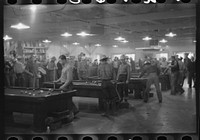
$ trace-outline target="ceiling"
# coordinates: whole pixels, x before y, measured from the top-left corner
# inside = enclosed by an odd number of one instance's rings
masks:
[[[150,36],[154,39],[160,39],[164,38],[168,40],[165,36],[165,34],[171,31],[177,34],[176,38],[169,40],[172,42],[180,42],[186,40],[192,41],[195,40],[196,28],[196,15],[195,4],[151,4],[147,5],[141,4],[133,4],[125,5],[119,4],[105,5],[88,5],[39,5],[39,6],[35,13],[32,12],[29,5],[24,5],[4,6],[4,35],[9,35],[15,40],[27,41],[48,39],[52,41],[65,41],[69,43],[78,42],[84,45],[89,44],[101,44],[104,46],[111,46],[115,44],[120,45],[125,45],[124,43],[119,43],[113,39],[119,36],[125,37],[129,41],[126,45],[130,45],[135,42],[139,43],[145,42],[141,39],[146,36]],[[30,29],[22,30],[18,30],[10,28],[11,25],[19,23],[19,21],[31,27]],[[95,36],[85,37],[76,36],[77,33],[82,31],[95,34]],[[67,31],[74,35],[71,37],[65,37],[59,36]]]

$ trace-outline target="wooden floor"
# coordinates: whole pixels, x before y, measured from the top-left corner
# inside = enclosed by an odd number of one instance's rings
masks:
[[[73,98],[74,101],[80,110],[80,111],[76,118],[72,123],[65,125],[61,128],[50,132],[52,134],[106,134],[113,133],[117,134],[126,133],[194,133],[196,130],[196,118],[195,89],[193,88],[189,89],[185,81],[184,88],[185,92],[181,95],[170,95],[170,91],[162,92],[163,98],[163,103],[159,103],[154,88],[153,89],[154,96],[150,99],[148,103],[144,103],[142,99],[133,99],[133,94],[130,94],[129,98],[130,108],[128,109],[123,109],[119,110],[117,116],[111,117],[102,117],[97,110],[97,99],[93,98],[85,98],[77,97]],[[34,133],[31,128],[32,119],[31,115],[15,113],[15,121],[19,123],[23,121],[24,124],[18,124],[11,126],[6,126],[5,131],[8,134],[32,134]]]

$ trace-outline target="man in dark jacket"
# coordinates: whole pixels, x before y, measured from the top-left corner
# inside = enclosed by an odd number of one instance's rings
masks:
[[[194,57],[191,57],[191,61],[188,65],[188,80],[189,88],[193,87],[192,86],[192,79],[194,83],[194,88],[195,86],[195,62]]]

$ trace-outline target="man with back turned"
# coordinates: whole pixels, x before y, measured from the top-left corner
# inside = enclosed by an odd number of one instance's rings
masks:
[[[160,88],[159,81],[159,77],[160,69],[155,59],[152,59],[151,62],[146,63],[146,64],[142,72],[139,77],[141,78],[146,72],[148,76],[147,75],[147,79],[146,88],[144,94],[144,102],[147,102],[149,97],[149,91],[152,84],[154,84],[156,89],[157,95],[159,102],[160,103],[162,103],[162,94]]]

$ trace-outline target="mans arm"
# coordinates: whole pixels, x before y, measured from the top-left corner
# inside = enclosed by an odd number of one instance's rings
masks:
[[[67,80],[65,82],[59,89],[64,89],[72,82],[73,78],[73,69],[70,67],[67,71]]]
[[[142,71],[139,77],[140,79],[146,72],[146,67],[144,66]]]

